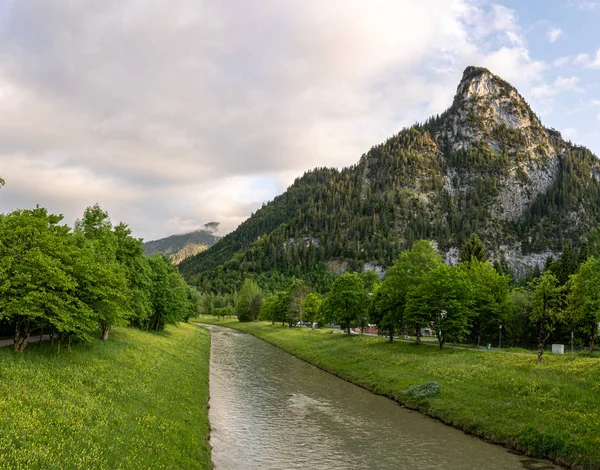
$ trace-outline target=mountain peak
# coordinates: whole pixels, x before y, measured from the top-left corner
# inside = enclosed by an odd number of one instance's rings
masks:
[[[472,79],[486,74],[489,75],[494,75],[487,68],[476,66],[467,66],[464,71],[461,81],[462,82],[468,81]]]
[[[514,147],[515,136],[507,134],[503,129],[522,134],[524,146],[526,151],[539,146],[548,140],[548,134],[525,100],[512,85],[485,68],[469,66],[464,71],[451,107],[443,116],[444,126],[438,136],[446,138],[455,150],[469,148],[478,143],[487,142],[493,151],[499,151],[503,148]]]
[[[492,73],[488,69],[480,67],[470,66],[465,69],[462,78],[457,89],[456,97],[460,99],[486,98],[494,98],[502,96],[507,96],[512,94],[521,101],[524,101],[515,89],[507,82]]]

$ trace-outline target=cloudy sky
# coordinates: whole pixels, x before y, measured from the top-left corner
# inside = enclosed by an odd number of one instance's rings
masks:
[[[138,237],[153,239],[194,229],[210,221],[221,221],[222,233],[232,230],[262,204],[284,190],[303,171],[318,166],[346,166],[357,162],[362,153],[394,133],[449,106],[465,65],[484,65],[516,86],[546,125],[560,130],[566,138],[600,152],[600,0],[487,1],[483,0],[25,0],[0,0],[0,175],[7,183],[0,191],[0,213],[41,204],[72,223],[86,207],[98,202],[110,213],[114,222],[126,221]]]

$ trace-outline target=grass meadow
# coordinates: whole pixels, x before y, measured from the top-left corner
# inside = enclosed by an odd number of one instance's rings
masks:
[[[128,328],[115,328],[107,342],[97,341],[72,347],[70,352],[64,349],[59,353],[47,343],[29,345],[23,354],[14,354],[10,348],[0,348],[0,468],[23,469],[79,469],[106,468],[149,469],[168,468],[183,469],[210,468],[209,424],[207,415],[210,338],[208,331],[189,324],[182,324],[177,327],[169,327],[162,333],[148,333]]]
[[[600,359],[581,355],[544,355],[543,364],[537,365],[535,352],[508,352],[449,349],[441,351],[436,347],[396,341],[390,344],[385,338],[355,335],[333,334],[330,329],[286,328],[268,323],[240,323],[236,320],[215,321],[212,317],[201,317],[198,321],[226,326],[250,333],[288,352],[338,376],[471,433],[532,455],[550,458],[559,463],[585,469],[600,468]],[[436,380],[442,387],[436,398],[420,399],[404,395],[406,388]]]

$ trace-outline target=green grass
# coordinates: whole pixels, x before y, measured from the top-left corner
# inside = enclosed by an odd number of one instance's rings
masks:
[[[48,344],[30,344],[23,354],[15,354],[8,348],[0,348],[0,468],[32,469],[109,468],[144,469],[159,468],[189,469],[211,467],[207,408],[210,337],[208,331],[189,324],[182,324],[178,327],[168,327],[164,333],[154,334],[127,328],[115,328],[108,342],[97,341],[58,352]]]
[[[543,364],[537,365],[535,352],[508,352],[449,349],[442,351],[433,347],[397,341],[391,344],[385,338],[332,334],[329,329],[285,328],[267,323],[240,323],[235,320],[214,321],[211,317],[201,317],[198,321],[223,325],[250,333],[315,365],[374,392],[390,397],[410,407],[471,433],[539,457],[544,457],[579,468],[600,468],[600,360],[591,357],[545,354]],[[434,381],[441,384],[440,394],[436,398],[420,399],[403,394],[409,387]]]

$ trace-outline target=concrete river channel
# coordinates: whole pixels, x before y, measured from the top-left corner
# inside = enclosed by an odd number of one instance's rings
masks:
[[[528,466],[527,457],[513,454],[503,447],[491,444],[400,406],[391,400],[374,394],[331,375],[250,335],[222,327],[205,325],[212,334],[210,373],[210,410],[212,457],[216,470],[243,469],[438,469],[469,469],[502,470],[544,467]]]

